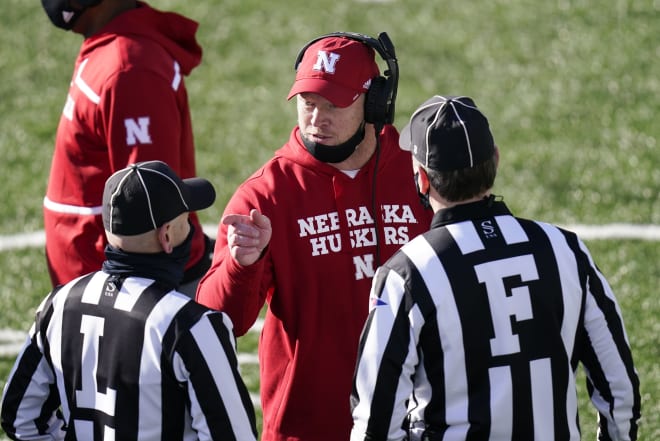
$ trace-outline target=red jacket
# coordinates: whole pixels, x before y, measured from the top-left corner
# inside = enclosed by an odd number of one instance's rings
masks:
[[[120,14],[93,36],[84,40],[77,59],[67,98],[58,127],[46,197],[44,201],[44,222],[46,237],[46,252],[53,285],[60,284],[80,275],[99,269],[104,259],[105,236],[101,218],[102,195],[106,179],[114,172],[134,162],[157,159],[166,162],[184,179],[196,175],[192,127],[186,89],[183,80],[201,61],[202,50],[194,38],[198,24],[177,14],[158,11],[141,2],[140,7]],[[196,215],[190,216],[196,229],[188,268],[201,259],[205,247],[202,229]]]
[[[432,212],[422,208],[415,188],[410,153],[398,149],[398,134],[393,126],[386,126],[381,136],[375,188],[373,184],[376,155],[352,178],[333,167],[314,159],[301,144],[298,128],[294,129],[288,142],[260,169],[238,188],[225,209],[225,213],[246,214],[255,207],[270,218],[273,230],[272,238],[265,255],[253,265],[241,267],[229,255],[227,245],[227,227],[220,224],[212,267],[200,283],[197,300],[202,303],[228,313],[238,334],[242,335],[253,325],[265,301],[269,304],[259,348],[263,418],[262,440],[348,440],[352,424],[349,402],[360,333],[368,313],[368,300],[372,277],[377,266],[376,253],[378,242],[381,264],[405,243],[429,228]],[[376,206],[378,225],[374,230],[372,208]]]

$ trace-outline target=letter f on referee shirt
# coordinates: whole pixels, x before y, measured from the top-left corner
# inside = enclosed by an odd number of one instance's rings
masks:
[[[492,316],[495,336],[490,342],[493,356],[506,355],[520,352],[520,346],[518,336],[513,334],[510,321],[508,317],[513,316],[517,321],[530,320],[533,316],[529,289],[526,285],[511,289],[511,296],[507,296],[506,288],[502,279],[513,276],[520,276],[522,281],[526,282],[538,279],[538,272],[532,255],[525,255],[486,263],[475,266],[475,271],[480,282],[485,284]]]

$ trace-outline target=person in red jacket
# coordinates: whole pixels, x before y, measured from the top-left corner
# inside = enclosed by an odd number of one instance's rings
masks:
[[[307,440],[348,440],[351,428],[350,395],[360,332],[368,313],[370,284],[376,268],[407,242],[429,228],[432,212],[423,208],[414,184],[411,157],[398,148],[398,130],[392,125],[397,69],[393,46],[384,33],[377,39],[354,33],[335,33],[317,38],[303,48],[296,63],[296,79],[287,98],[296,98],[298,121],[286,143],[260,168],[238,188],[226,207],[218,229],[212,265],[198,286],[197,301],[229,314],[238,335],[246,333],[256,321],[266,301],[268,305],[259,347],[260,389],[263,414],[262,441]],[[385,76],[380,76],[375,50],[389,63]]]
[[[177,14],[159,11],[142,2],[131,0],[42,0],[45,11],[55,26],[83,35],[84,39],[77,58],[67,97],[56,134],[55,147],[44,204],[44,223],[46,238],[46,257],[53,286],[65,283],[78,276],[101,268],[106,242],[101,217],[102,195],[105,181],[110,175],[132,163],[149,160],[162,160],[184,179],[196,176],[193,135],[187,93],[183,79],[201,62],[202,50],[195,38],[198,23]],[[210,266],[211,241],[205,236],[195,212],[190,217],[194,232],[191,254],[180,290],[194,296],[198,280]]]

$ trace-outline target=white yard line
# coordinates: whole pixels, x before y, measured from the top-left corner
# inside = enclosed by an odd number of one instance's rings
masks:
[[[0,357],[15,357],[21,349],[26,340],[27,330],[22,331],[7,329],[0,329]]]
[[[652,241],[660,240],[660,225],[620,223],[612,223],[614,224],[596,225],[585,225],[581,224],[567,225],[563,228],[574,232],[582,239],[588,240],[595,239],[636,239]]]
[[[42,230],[37,232],[16,234],[14,235],[0,235],[0,251],[6,251],[14,249],[37,247],[43,246],[45,242],[45,234]]]
[[[576,233],[583,239],[593,240],[596,239],[636,239],[654,241],[660,240],[660,225],[644,224],[618,223],[596,225],[572,224],[561,226]],[[13,234],[11,235],[0,235],[0,252],[9,250],[44,246],[45,240],[45,234],[42,230],[37,232]],[[211,237],[215,237],[217,230],[217,225],[203,225],[204,232]]]

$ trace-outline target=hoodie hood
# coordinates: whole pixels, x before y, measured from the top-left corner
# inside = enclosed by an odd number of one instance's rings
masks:
[[[105,45],[119,36],[134,36],[151,39],[164,48],[179,64],[184,75],[188,75],[193,69],[201,63],[202,49],[196,39],[195,35],[199,25],[194,21],[174,12],[166,12],[155,9],[143,2],[138,2],[138,7],[122,13],[116,17],[98,32],[84,41],[79,55],[84,58],[87,54],[99,46]]]

